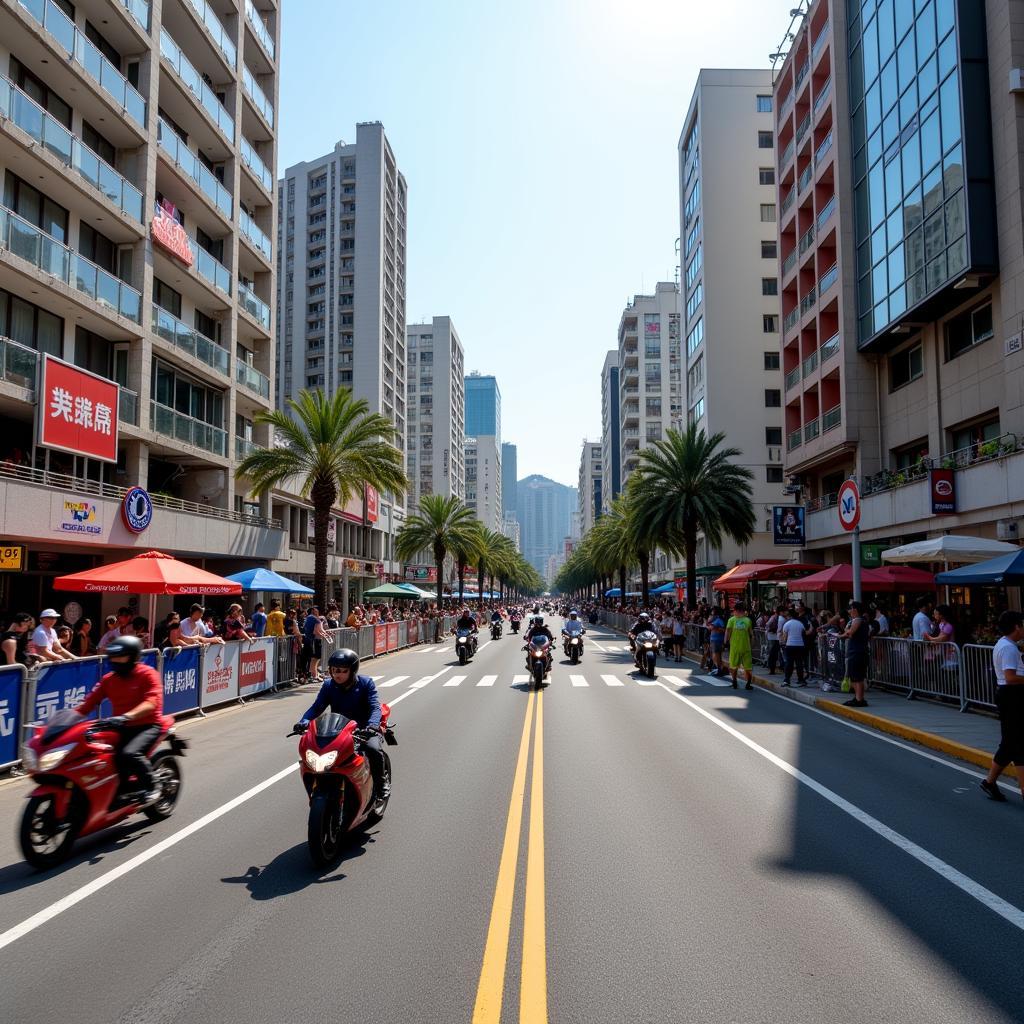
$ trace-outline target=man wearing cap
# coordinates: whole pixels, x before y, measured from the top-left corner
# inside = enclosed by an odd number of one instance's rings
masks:
[[[40,613],[39,624],[32,635],[31,644],[32,652],[45,661],[55,662],[65,660],[74,660],[74,655],[63,647],[58,638],[54,627],[59,617],[58,613],[55,609],[47,608]]]

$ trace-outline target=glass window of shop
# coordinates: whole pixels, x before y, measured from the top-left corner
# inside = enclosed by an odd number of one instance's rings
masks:
[[[850,17],[850,67],[857,252],[859,341],[865,342],[968,266],[960,77],[954,0],[847,0]]]

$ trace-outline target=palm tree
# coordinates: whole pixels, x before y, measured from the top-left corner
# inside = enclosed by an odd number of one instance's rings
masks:
[[[459,595],[459,605],[463,605],[464,597],[465,575],[467,567],[476,561],[483,548],[484,542],[482,533],[483,527],[479,520],[472,518],[467,527],[453,543],[451,551],[455,558],[458,577]]]
[[[408,518],[396,537],[395,549],[399,559],[412,559],[421,551],[428,550],[432,552],[437,569],[437,602],[439,611],[443,606],[444,560],[449,551],[456,553],[465,542],[474,520],[472,511],[455,496],[426,495],[419,498],[419,512]]]
[[[481,524],[479,530],[477,555],[476,559],[478,572],[478,590],[482,607],[484,578],[489,574],[493,584],[493,579],[495,567],[502,564],[502,555],[506,538],[501,534],[490,530]]]
[[[624,494],[620,494],[612,503],[609,509],[593,529],[595,560],[606,567],[609,574],[618,572],[621,598],[625,602],[626,594],[626,573],[640,562],[633,530],[628,521],[629,508]]]
[[[684,433],[669,429],[665,437],[640,452],[640,481],[633,498],[633,516],[645,534],[674,554],[684,554],[686,563],[687,603],[692,610],[696,605],[696,549],[698,532],[702,531],[710,547],[719,548],[726,537],[742,545],[751,539],[756,523],[750,482],[754,476],[749,470],[730,461],[743,455],[738,449],[721,447],[726,438],[723,432],[708,436],[692,423]]]
[[[288,400],[289,411],[259,412],[255,421],[271,425],[272,447],[252,450],[237,467],[235,476],[248,478],[256,496],[290,482],[302,497],[312,501],[314,516],[314,599],[322,606],[326,601],[328,529],[331,509],[362,494],[367,484],[381,492],[402,493],[407,487],[402,455],[396,445],[398,435],[389,418],[369,411],[366,401],[354,398],[348,390],[340,389],[328,397],[323,391],[300,391],[297,398]]]

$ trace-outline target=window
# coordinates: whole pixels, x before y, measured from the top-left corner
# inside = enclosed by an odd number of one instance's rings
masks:
[[[777,408],[781,407],[781,391],[778,389],[765,389],[765,407],[770,408]]]
[[[780,353],[777,351],[764,351],[764,370],[780,370]]]
[[[981,306],[952,318],[946,325],[946,360],[951,360],[979,344],[992,338],[994,334],[991,301]]]
[[[1001,436],[1000,419],[996,416],[965,427],[956,428],[950,432],[952,446],[951,451],[958,451],[994,440]]]
[[[686,311],[687,320],[691,319],[701,304],[703,296],[702,282],[698,281],[696,287],[687,300]]]
[[[86,121],[83,121],[82,140],[85,145],[113,167],[116,157],[116,151],[114,146]]]
[[[21,179],[8,170],[5,175],[4,188],[4,204],[28,222],[41,229],[55,239],[63,243],[67,244],[69,217],[67,210]]]
[[[761,241],[761,259],[777,259],[777,242],[773,240],[774,241]]]
[[[0,290],[0,336],[7,337],[24,345],[60,357],[63,353],[64,320],[8,292]],[[18,373],[8,370],[9,379],[17,380]]]
[[[113,241],[83,222],[80,228],[79,251],[82,255],[110,273],[117,274],[117,246]]]
[[[760,204],[760,220],[764,223],[775,222],[776,218],[776,210],[774,204]]]
[[[696,252],[693,257],[687,265],[685,279],[687,288],[691,287],[696,279],[702,265],[702,243],[697,246]]]
[[[10,76],[14,83],[34,101],[50,113],[66,128],[71,129],[73,108],[12,56],[10,64]]]
[[[889,357],[889,389],[891,393],[923,375],[923,353],[922,344],[918,342],[910,347]]]
[[[778,296],[778,282],[776,278],[762,278],[762,296]]]
[[[684,208],[684,222],[688,223],[691,218],[695,213],[700,203],[701,191],[701,181],[698,179],[687,197]]]
[[[697,218],[692,227],[687,233],[685,241],[684,254],[688,255],[696,243],[699,236],[700,228],[700,219]]]
[[[765,444],[771,446],[780,446],[782,443],[782,427],[766,427],[765,436]]]
[[[771,483],[783,483],[783,468],[780,466],[766,466],[766,482]]]
[[[772,96],[760,94],[757,97],[757,113],[768,113],[772,112],[773,106]]]
[[[773,131],[758,131],[758,147],[762,149],[771,149],[773,146]]]
[[[660,335],[653,337],[645,337],[645,359],[652,360],[660,359],[661,355],[661,350]]]
[[[688,423],[692,424],[700,420],[704,415],[705,406],[704,399],[701,397],[689,411],[688,416]]]
[[[896,471],[905,471],[917,466],[929,457],[928,438],[922,438],[917,441],[897,449],[892,450],[892,460]]]
[[[702,343],[704,335],[703,320],[702,316],[696,323],[687,336],[687,356],[692,355]]]
[[[182,307],[181,303],[182,297],[180,293],[155,276],[153,280],[153,300],[155,304],[180,319]]]
[[[767,314],[762,316],[763,326],[763,333],[770,334],[779,332],[779,316],[776,314]]]
[[[759,185],[775,185],[775,173],[774,168],[768,167],[761,167],[759,170]]]

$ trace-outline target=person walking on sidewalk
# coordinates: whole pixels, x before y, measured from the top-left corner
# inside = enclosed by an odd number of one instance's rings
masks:
[[[774,675],[781,659],[780,632],[784,619],[781,606],[777,606],[768,618],[766,626],[766,637],[769,647],[767,658],[768,675]]]
[[[724,667],[722,661],[722,654],[725,636],[726,622],[720,609],[716,606],[711,612],[707,622],[709,632],[710,662],[714,666],[710,674],[717,677],[724,676]]]
[[[806,639],[811,633],[811,628],[802,622],[795,609],[791,608],[786,613],[786,620],[783,624],[780,632],[784,653],[785,673],[783,687],[790,687],[794,668],[797,674],[797,686],[802,687],[806,686]]]
[[[1024,799],[1024,664],[1018,644],[1024,637],[1024,615],[1016,611],[1004,611],[999,618],[1000,637],[993,650],[993,665],[997,681],[996,698],[1001,730],[1001,742],[993,757],[992,765],[986,778],[980,784],[982,790],[991,799],[1002,803],[1006,799],[999,788],[997,780],[1009,763],[1013,762],[1017,769],[1018,781]]]
[[[739,667],[744,668],[746,679],[746,690],[753,690],[752,659],[752,650],[751,639],[753,631],[753,622],[746,613],[743,601],[737,601],[734,607],[734,612],[726,624],[726,643],[729,648],[729,663],[733,689],[738,687],[737,680]]]
[[[860,602],[854,601],[849,605],[850,619],[847,628],[841,635],[846,641],[846,675],[849,679],[854,692],[854,697],[844,702],[846,706],[861,708],[869,705],[864,698],[866,675],[867,675],[870,626],[864,615],[864,608]]]

